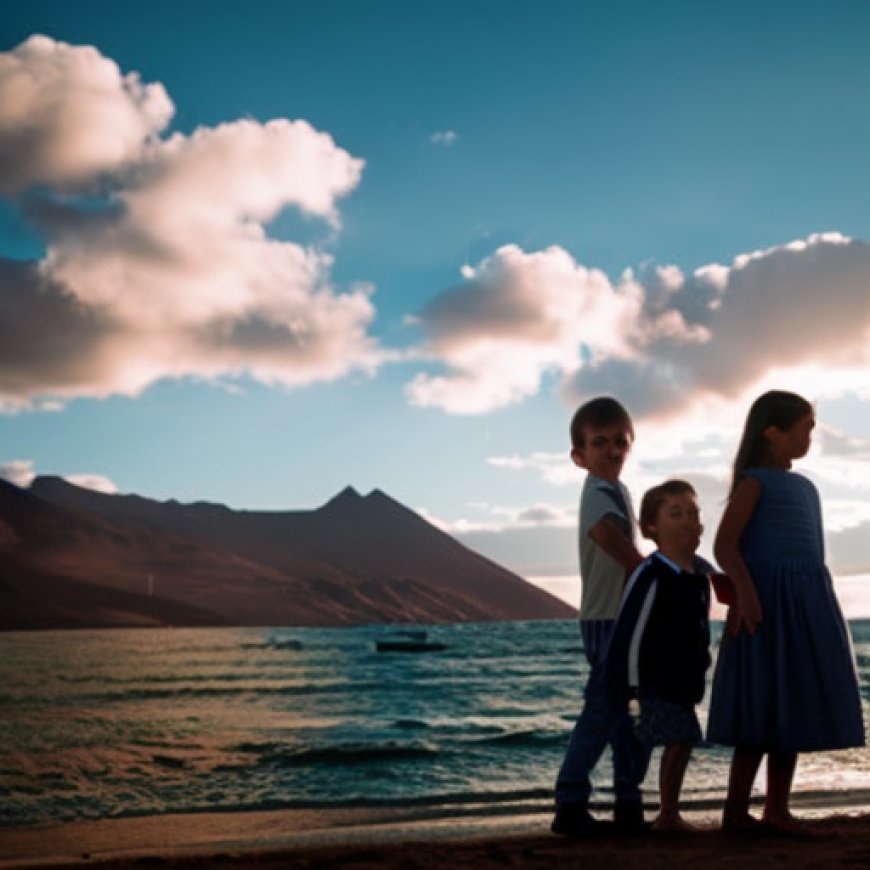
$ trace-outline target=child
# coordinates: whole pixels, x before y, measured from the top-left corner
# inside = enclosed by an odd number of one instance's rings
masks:
[[[665,831],[691,830],[679,814],[680,789],[693,746],[701,741],[701,729],[694,707],[704,696],[706,672],[710,664],[709,579],[699,571],[695,554],[703,530],[695,489],[684,480],[669,480],[645,493],[641,506],[640,525],[642,533],[657,544],[658,549],[639,566],[629,580],[613,632],[607,660],[608,682],[615,700],[635,695],[640,699],[639,737],[648,746],[664,745],[660,769],[660,813],[651,827]]]
[[[579,838],[594,833],[598,822],[587,809],[592,789],[589,776],[608,742],[612,745],[615,801],[614,817],[618,831],[632,834],[644,830],[640,785],[647,769],[649,753],[636,737],[626,706],[616,710],[610,705],[604,671],[604,653],[618,608],[627,574],[643,560],[633,541],[634,524],[628,492],[618,479],[634,438],[633,424],[625,408],[613,398],[600,397],[583,404],[571,421],[571,461],[587,471],[580,504],[579,543],[582,589],[580,624],[585,653],[591,669],[584,694],[584,708],[575,725],[558,777],[555,792],[556,811],[551,828],[554,833]]]
[[[788,801],[798,752],[863,746],[864,738],[859,691],[850,638],[825,565],[820,502],[812,482],[790,471],[792,461],[808,453],[814,421],[813,407],[794,393],[771,391],[758,398],[750,409],[734,464],[732,489],[715,541],[715,556],[734,583],[736,601],[730,609],[714,676],[708,728],[709,740],[734,747],[722,829],[747,834],[769,830],[794,835],[806,834],[806,829],[789,811]],[[750,815],[748,807],[752,785],[762,757],[767,754],[767,791],[762,822]]]

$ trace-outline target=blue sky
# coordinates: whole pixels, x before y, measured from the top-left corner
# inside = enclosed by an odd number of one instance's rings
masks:
[[[11,480],[48,472],[161,499],[220,501],[239,508],[314,508],[346,485],[383,489],[526,576],[564,576],[574,571],[572,526],[579,480],[567,459],[566,424],[577,401],[601,391],[620,396],[637,417],[638,444],[625,477],[637,495],[666,474],[688,475],[700,489],[711,538],[727,487],[727,470],[747,402],[767,385],[799,389],[817,403],[821,433],[803,468],[819,484],[827,511],[832,566],[839,575],[870,573],[862,543],[870,518],[870,427],[867,340],[870,329],[870,110],[870,7],[863,3],[637,3],[383,2],[122,4],[49,2],[4,5],[0,65],[0,302],[0,469]]]

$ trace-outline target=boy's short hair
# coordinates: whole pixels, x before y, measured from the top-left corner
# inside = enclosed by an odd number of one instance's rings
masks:
[[[639,518],[639,524],[642,535],[647,538],[653,539],[649,530],[656,522],[659,510],[668,496],[689,495],[697,497],[697,492],[689,482],[679,479],[671,479],[649,489],[644,495],[641,502]]]
[[[570,432],[571,442],[574,449],[585,449],[585,429],[590,428],[599,429],[615,425],[624,425],[634,441],[634,430],[631,418],[628,412],[622,404],[612,397],[598,397],[581,405],[575,413],[570,424]]]

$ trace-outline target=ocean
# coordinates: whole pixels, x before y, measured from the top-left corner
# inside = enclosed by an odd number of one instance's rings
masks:
[[[576,714],[586,673],[576,622],[558,621],[425,626],[429,641],[444,645],[438,652],[378,652],[375,641],[401,628],[363,627],[340,629],[143,629],[0,633],[0,827],[159,814],[299,808],[418,805],[427,811],[479,812],[482,808],[549,808],[553,783]],[[811,804],[847,806],[870,803],[870,750],[801,755],[794,790]],[[689,806],[712,806],[723,799],[729,758],[727,749],[702,745],[692,756],[682,796]],[[851,621],[867,721],[870,680],[870,620]],[[601,802],[609,801],[610,768],[606,754],[595,776]],[[657,755],[644,786],[651,802],[656,799]]]

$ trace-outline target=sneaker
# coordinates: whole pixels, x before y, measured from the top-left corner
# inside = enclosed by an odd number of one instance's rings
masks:
[[[642,801],[617,801],[614,807],[614,827],[619,835],[638,835],[647,833],[650,825],[644,821]]]
[[[551,826],[552,833],[571,838],[581,838],[595,835],[602,825],[590,813],[586,804],[563,804],[557,806]]]

